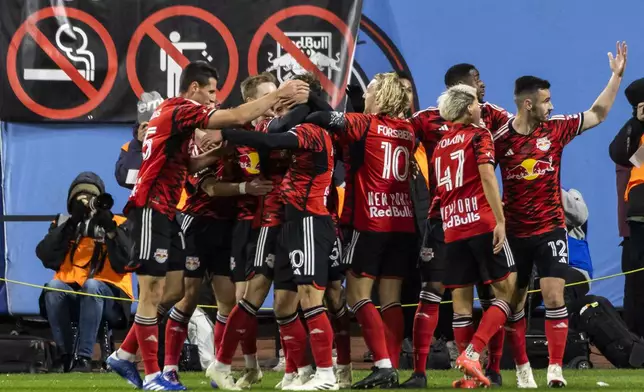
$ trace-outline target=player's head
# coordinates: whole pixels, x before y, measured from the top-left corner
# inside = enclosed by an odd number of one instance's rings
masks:
[[[457,84],[444,91],[438,99],[438,105],[440,114],[442,118],[450,122],[455,122],[469,124],[473,123],[477,125],[480,121],[480,116],[481,112],[477,95],[477,89],[471,86],[463,84]]]
[[[292,80],[298,80],[306,82],[309,86],[310,90],[310,94],[315,94],[319,95],[323,94],[323,90],[320,81],[313,73],[307,72],[306,73],[300,74],[293,77]],[[276,116],[282,116],[286,114],[290,109],[281,102],[279,102],[272,108]]]
[[[201,104],[206,105],[216,101],[216,90],[219,77],[217,70],[205,61],[194,61],[187,65],[183,70],[180,80],[180,94],[186,98],[193,100]]]
[[[633,116],[639,120],[644,122],[644,78],[641,78],[632,82],[625,90],[625,94],[628,101],[633,108]]]
[[[405,88],[398,75],[393,72],[389,73],[380,73],[375,75],[373,80],[370,82],[364,95],[365,101],[365,108],[364,112],[367,114],[385,114],[394,117],[402,117],[411,105]]]
[[[414,99],[414,97],[412,82],[411,75],[405,71],[395,71],[395,72],[398,76],[402,84],[404,85],[410,104],[410,106]]]
[[[460,63],[449,68],[445,74],[444,81],[447,88],[449,88],[458,84],[464,84],[476,88],[477,92],[477,98],[482,103],[485,95],[485,85],[480,78],[479,72],[474,65],[465,63]]]
[[[268,72],[264,72],[257,75],[250,76],[243,81],[240,86],[241,88],[242,99],[246,102],[258,99],[275,91],[277,88],[278,81],[274,75]]]
[[[550,84],[548,81],[534,76],[522,76],[515,81],[514,97],[517,108],[517,112],[526,114],[532,119],[538,121],[547,121],[553,109],[553,106],[551,101]]]

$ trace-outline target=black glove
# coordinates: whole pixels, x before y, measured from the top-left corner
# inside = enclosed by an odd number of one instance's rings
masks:
[[[110,233],[116,231],[116,222],[113,221],[113,215],[111,211],[107,210],[97,210],[94,217],[94,220],[96,224],[104,229],[106,233]]]
[[[86,216],[89,212],[89,207],[80,200],[76,199],[71,202],[71,209],[70,207],[71,216],[70,220],[75,224],[83,221]]]

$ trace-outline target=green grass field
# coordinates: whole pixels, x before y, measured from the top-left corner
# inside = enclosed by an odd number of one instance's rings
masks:
[[[104,373],[95,373],[91,374],[45,374],[41,375],[21,374],[10,374],[0,375],[0,391],[48,391],[55,392],[132,390],[132,388],[114,374]],[[611,370],[565,370],[564,374],[568,382],[567,391],[644,391],[644,370]],[[454,370],[449,371],[431,371],[428,383],[429,390],[451,390],[451,382],[460,377],[460,373]],[[209,382],[202,373],[183,373],[182,380],[189,390],[212,390]],[[261,385],[256,386],[253,390],[272,390],[281,378],[282,373],[266,372]],[[513,371],[502,372],[506,386],[501,389],[508,390],[515,389],[515,376]],[[536,380],[541,389],[546,387],[546,379],[545,370],[535,370]],[[354,371],[354,381],[366,376],[366,371]],[[410,372],[401,372],[401,380],[407,378]],[[608,386],[600,387],[597,382],[605,382]]]

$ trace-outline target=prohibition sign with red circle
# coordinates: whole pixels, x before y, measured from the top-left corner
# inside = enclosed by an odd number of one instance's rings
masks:
[[[136,54],[143,38],[147,35],[169,55],[184,69],[190,62],[155,25],[160,22],[171,17],[188,16],[202,20],[215,28],[223,39],[227,48],[229,61],[228,74],[222,87],[218,92],[217,98],[220,102],[225,100],[234,87],[239,69],[239,57],[236,43],[230,31],[220,19],[208,12],[200,8],[189,6],[172,6],[156,12],[144,20],[135,31],[128,47],[126,64],[128,79],[132,89],[138,98],[145,92],[139,80],[136,69]]]
[[[276,41],[303,67],[317,76],[322,86],[332,98],[332,106],[336,107],[344,98],[346,86],[350,72],[346,72],[341,86],[337,86],[293,43],[277,25],[280,22],[286,19],[297,16],[313,16],[325,20],[337,28],[344,37],[346,44],[347,52],[354,50],[354,39],[349,28],[342,19],[335,14],[325,9],[314,6],[294,6],[280,10],[272,15],[260,26],[253,38],[249,47],[248,62],[249,75],[254,75],[258,74],[258,55],[261,44],[266,35],[269,35]]]
[[[24,21],[16,31],[9,45],[7,56],[7,74],[9,82],[18,99],[31,111],[43,117],[60,120],[77,118],[86,114],[96,108],[105,98],[109,93],[115,81],[118,69],[117,52],[111,36],[98,20],[85,12],[72,8],[58,6],[43,9],[32,14]],[[17,52],[27,32],[38,45],[71,79],[89,99],[86,103],[67,109],[53,109],[35,102],[23,88],[20,82],[17,71]],[[86,80],[72,64],[49,40],[35,24],[44,19],[57,16],[62,16],[79,20],[87,25],[97,33],[104,45],[107,53],[107,74],[101,87],[98,91],[90,82]]]

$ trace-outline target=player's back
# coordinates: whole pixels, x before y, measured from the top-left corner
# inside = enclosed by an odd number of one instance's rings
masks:
[[[479,172],[479,164],[494,163],[494,148],[490,132],[486,129],[471,125],[451,124],[434,150],[432,158],[432,164],[437,181],[436,196],[440,201],[440,207],[445,235],[445,243],[450,242],[493,231],[496,223],[490,207],[485,196]]]

